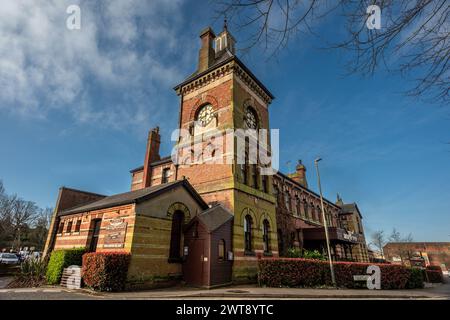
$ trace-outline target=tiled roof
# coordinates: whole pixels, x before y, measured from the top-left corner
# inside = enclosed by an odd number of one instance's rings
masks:
[[[90,203],[65,210],[59,213],[60,216],[67,215],[96,210],[122,205],[134,203],[148,199],[161,193],[181,185],[187,188],[188,191],[206,208],[206,204],[187,180],[180,180],[172,182],[129,192],[113,195]]]
[[[209,232],[211,232],[217,229],[224,224],[233,218],[233,214],[229,210],[222,206],[223,205],[218,204],[218,205],[212,207],[201,213],[198,217],[202,224],[206,227]]]

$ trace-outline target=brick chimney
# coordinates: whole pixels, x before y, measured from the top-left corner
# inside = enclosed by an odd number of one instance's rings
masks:
[[[200,34],[201,42],[201,48],[199,52],[199,57],[198,72],[202,72],[206,70],[214,63],[215,53],[213,46],[213,42],[215,35],[211,27],[207,27],[207,28],[203,30]]]
[[[148,135],[148,139],[146,152],[144,164],[144,176],[143,187],[145,188],[151,186],[151,163],[160,160],[159,150],[160,146],[160,141],[159,126],[150,130]]]
[[[306,176],[306,167],[302,164],[302,160],[299,160],[297,165],[296,168],[296,172],[290,176],[293,180],[297,182],[303,186],[307,188],[308,186]]]

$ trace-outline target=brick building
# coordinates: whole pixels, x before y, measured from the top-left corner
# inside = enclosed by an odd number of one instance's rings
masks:
[[[449,269],[450,265],[450,242],[390,242],[384,246],[383,251],[386,260],[395,264],[401,264],[409,266],[417,265],[418,266],[440,266],[445,271]]]
[[[179,129],[188,136],[179,135],[175,156],[160,157],[160,136],[158,127],[150,131],[143,165],[131,171],[131,191],[110,197],[66,188],[61,188],[46,246],[46,252],[56,249],[84,246],[91,251],[126,251],[132,254],[129,281],[145,282],[157,279],[183,279],[192,284],[210,287],[226,283],[255,280],[258,257],[281,257],[291,247],[325,250],[324,224],[320,209],[320,197],[308,188],[305,174],[306,168],[299,162],[295,173],[286,175],[279,172],[274,175],[261,174],[262,163],[258,157],[256,163],[250,164],[248,146],[244,145],[245,158],[243,164],[239,163],[234,139],[221,141],[226,151],[210,148],[215,137],[210,133],[242,129],[269,129],[269,107],[274,97],[269,91],[235,54],[235,40],[226,27],[217,37],[210,27],[200,33],[201,45],[197,70],[174,89],[180,98]],[[334,203],[325,199],[325,209],[330,232],[332,255],[335,260],[368,261],[361,214],[356,204],[344,204],[341,199]],[[180,152],[187,146],[192,146],[187,155]],[[202,161],[195,160],[199,148]],[[270,151],[270,137],[267,133],[268,148]]]

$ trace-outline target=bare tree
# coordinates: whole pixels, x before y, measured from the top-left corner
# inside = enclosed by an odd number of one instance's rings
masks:
[[[30,201],[26,201],[16,196],[12,196],[15,198],[13,203],[13,207],[11,219],[12,225],[14,232],[14,245],[18,250],[21,246],[21,238],[23,231],[27,229],[30,225],[30,224],[34,223],[38,213],[38,208],[35,203]]]
[[[429,99],[436,102],[445,103],[449,101],[450,75],[450,27],[449,23],[450,7],[446,0],[338,0],[334,1],[324,0],[220,0],[217,5],[217,15],[225,16],[242,32],[250,35],[246,41],[245,52],[253,47],[262,45],[272,56],[288,45],[299,33],[309,33],[320,37],[328,43],[327,47],[342,49],[348,53],[348,68],[350,73],[372,74],[382,66],[391,71],[397,71],[415,83],[406,94]],[[345,27],[346,39],[335,44],[315,31],[315,26],[326,18],[331,18],[338,28]],[[365,26],[368,18],[367,7],[376,4],[381,8],[381,29],[370,29]]]
[[[372,233],[371,238],[372,242],[370,243],[373,245],[379,250],[381,254],[383,259],[385,259],[383,248],[384,246],[387,242],[385,238],[384,231],[380,230]]]

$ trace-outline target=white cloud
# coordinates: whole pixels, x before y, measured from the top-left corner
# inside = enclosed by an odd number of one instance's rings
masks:
[[[170,59],[170,55],[178,54],[175,47],[182,18],[179,9],[184,0],[154,0],[150,1],[132,0],[87,1],[83,0],[2,0],[0,14],[0,112],[11,112],[19,116],[45,118],[52,112],[68,112],[77,121],[83,123],[102,120],[102,123],[135,121],[148,122],[148,115],[156,112],[156,106],[150,103],[161,103],[158,90],[161,86],[169,88],[179,80],[181,75],[179,71],[182,59]],[[70,31],[66,27],[66,8],[72,4],[78,4],[81,8],[82,19],[81,30]],[[123,93],[120,100],[104,108],[97,101],[99,92]],[[148,97],[152,95],[156,95],[152,100]]]

